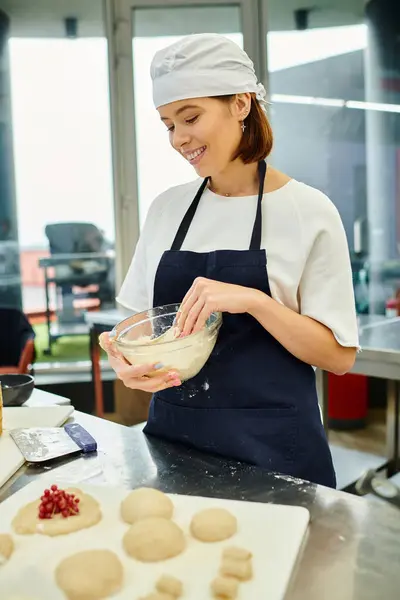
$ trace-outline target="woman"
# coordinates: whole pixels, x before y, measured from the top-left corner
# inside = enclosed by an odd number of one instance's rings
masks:
[[[257,81],[251,60],[237,45],[222,36],[205,34],[186,37],[156,54],[151,67],[154,103],[167,130],[172,147],[190,162],[201,179],[165,191],[152,204],[129,270],[117,300],[134,312],[169,303],[182,303],[178,323],[182,336],[200,330],[212,311],[223,311],[223,323],[213,355],[196,377],[182,384],[176,371],[147,378],[149,372],[163,365],[130,366],[114,350],[106,334],[100,339],[119,378],[129,387],[154,393],[145,432],[304,479],[335,487],[335,474],[318,407],[313,365],[341,375],[354,365],[358,341],[351,272],[345,234],[337,210],[325,195],[265,164],[272,147],[272,133],[265,111],[265,89]]]

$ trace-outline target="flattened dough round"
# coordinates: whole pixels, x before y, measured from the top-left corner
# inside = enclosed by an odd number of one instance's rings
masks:
[[[233,536],[237,530],[237,521],[235,516],[225,509],[221,508],[211,508],[198,512],[193,518],[191,522],[190,529],[193,536],[200,541],[209,542],[215,542],[225,540]]]
[[[125,522],[132,524],[141,519],[153,517],[160,517],[170,519],[173,514],[174,506],[171,500],[167,495],[160,491],[152,488],[138,488],[130,493],[121,503],[121,516]]]
[[[91,496],[82,492],[79,489],[71,488],[66,490],[68,493],[72,493],[80,499],[79,508],[79,514],[65,518],[60,514],[55,515],[50,519],[39,519],[38,514],[40,499],[30,503],[20,509],[12,521],[12,527],[17,534],[33,534],[38,533],[50,536],[54,536],[66,534],[90,527],[98,523],[102,518],[100,507],[97,501]]]
[[[117,592],[122,588],[123,580],[123,567],[117,555],[108,550],[90,550],[80,552],[70,556],[62,561],[57,567],[55,572],[55,576],[58,587],[63,590],[69,600],[96,600],[109,597]]]
[[[132,525],[126,533],[123,539],[123,546],[128,555],[142,562],[156,562],[177,556],[185,549],[186,544],[184,535],[182,531],[173,521],[163,518],[149,518],[138,521]]]
[[[4,562],[8,560],[11,556],[14,550],[14,543],[11,535],[7,534],[0,534],[0,566]]]

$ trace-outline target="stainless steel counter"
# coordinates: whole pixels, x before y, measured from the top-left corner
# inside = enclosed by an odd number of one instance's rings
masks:
[[[387,379],[400,380],[400,318],[386,319],[381,316],[359,316],[360,343],[362,350],[358,355],[355,366],[351,372]]]
[[[389,464],[391,473],[398,471],[400,467],[399,455],[400,451],[400,328],[400,318],[389,319],[382,316],[361,315],[359,319],[359,326],[361,351],[357,356],[355,364],[351,372],[371,377],[381,378],[386,380],[387,407],[386,412],[386,458]],[[324,414],[324,422],[327,423],[327,373],[318,371],[317,376],[319,401]]]
[[[394,600],[399,598],[400,582],[400,512],[387,505],[381,504],[284,476],[275,475],[251,466],[201,454],[188,448],[145,437],[140,428],[128,428],[77,412],[75,417],[98,441],[98,452],[95,456],[73,459],[53,467],[53,480],[69,478],[76,483],[106,483],[110,485],[123,485],[131,488],[143,485],[150,485],[167,492],[304,506],[310,511],[311,520],[309,537],[286,600]],[[48,467],[24,467],[0,491],[0,502],[25,485],[48,471]]]

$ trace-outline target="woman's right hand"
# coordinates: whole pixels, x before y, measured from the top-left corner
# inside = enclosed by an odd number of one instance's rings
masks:
[[[173,370],[156,374],[155,373],[161,366],[153,364],[132,366],[117,349],[110,339],[108,331],[100,335],[99,340],[99,344],[107,354],[111,366],[119,379],[123,382],[126,387],[153,393],[169,388],[181,385],[181,381],[178,373]]]

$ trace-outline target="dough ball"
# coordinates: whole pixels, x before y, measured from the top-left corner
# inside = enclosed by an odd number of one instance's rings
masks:
[[[153,517],[160,517],[170,519],[173,514],[174,506],[171,500],[167,495],[160,491],[152,488],[140,488],[133,491],[122,501],[121,508],[121,516],[125,522],[132,524],[141,519]]]
[[[223,598],[233,599],[237,597],[239,583],[238,580],[231,577],[218,577],[212,581],[211,586],[211,590],[214,596],[214,597]]]
[[[183,592],[182,582],[178,579],[172,576],[167,575],[163,575],[156,583],[156,587],[157,591],[169,594],[175,598],[177,598],[181,596]]]
[[[213,508],[209,509],[206,509],[196,514],[192,519],[190,528],[193,536],[199,540],[206,542],[215,542],[225,540],[233,536],[237,530],[237,522],[236,517],[226,510],[221,508]]]
[[[233,547],[228,547],[223,550],[222,557],[228,559],[243,561],[250,560],[252,557],[252,553],[245,549],[238,547],[231,546]]]
[[[252,564],[251,560],[237,560],[229,558],[224,558],[222,561],[220,571],[221,575],[229,577],[233,577],[239,579],[237,580],[246,581],[252,578]]]
[[[14,543],[11,535],[7,534],[0,534],[0,565],[8,560],[11,556],[14,550]]]
[[[132,525],[126,533],[123,539],[123,546],[128,555],[142,562],[155,562],[165,560],[176,556],[183,552],[186,544],[183,532],[173,521],[163,518],[149,518],[138,521]]]
[[[123,567],[118,557],[112,552],[108,550],[91,550],[80,552],[70,556],[62,561],[57,567],[55,572],[55,576],[58,587],[63,590],[69,600],[97,600],[103,598],[107,598],[120,590],[123,582]]]

